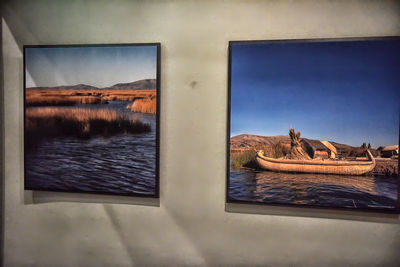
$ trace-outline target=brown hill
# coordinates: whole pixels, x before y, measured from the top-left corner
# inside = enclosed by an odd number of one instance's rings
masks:
[[[90,85],[82,84],[79,84],[75,85],[70,85],[66,86],[66,85],[61,86],[49,87],[32,87],[26,89],[30,90],[95,90],[100,88],[98,88]]]
[[[264,136],[248,134],[240,134],[242,135],[235,136],[230,139],[231,148],[236,149],[250,149],[256,147],[256,146],[261,147],[270,147],[278,143],[286,144],[290,144],[290,137],[285,135],[271,136]],[[360,148],[353,147],[345,144],[341,144],[336,142],[329,142],[334,146],[341,152],[347,154],[353,151],[358,151]],[[312,141],[316,141],[318,140],[307,139]]]
[[[89,85],[84,84],[70,85],[66,85],[50,87],[31,87],[26,89],[31,90],[104,90],[102,89],[111,90],[139,90],[156,89],[156,79],[145,79],[143,80],[139,80],[134,82],[126,83],[119,83],[109,87],[100,88]]]
[[[267,147],[271,146],[280,142],[284,144],[290,144],[290,138],[291,137],[282,135],[276,136],[263,136],[248,134],[242,134],[231,138],[230,141],[231,148],[238,149],[249,149],[258,146]]]
[[[131,90],[150,89],[156,89],[156,79],[143,79],[145,80],[141,80],[129,83],[119,83],[107,88],[103,88],[105,89],[114,90],[114,89],[121,90]]]

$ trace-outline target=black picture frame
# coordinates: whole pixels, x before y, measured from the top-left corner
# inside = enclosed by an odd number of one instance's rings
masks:
[[[152,43],[121,43],[99,44],[51,44],[29,45],[23,45],[23,102],[24,112],[23,110],[24,118],[23,116],[24,130],[24,190],[57,192],[90,194],[105,195],[125,196],[147,198],[153,198],[158,199],[160,196],[160,147],[161,107],[161,43],[157,42]],[[154,47],[156,52],[155,66],[156,74],[156,86],[155,90],[156,94],[156,102],[155,125],[156,123],[154,146],[155,153],[154,174],[154,191],[152,194],[132,192],[127,193],[125,192],[118,192],[120,193],[101,191],[60,189],[61,188],[53,189],[46,188],[46,189],[29,186],[27,182],[27,167],[26,169],[27,155],[26,151],[27,149],[26,116],[27,105],[26,102],[26,54],[28,49],[35,48],[102,48],[105,47]]]
[[[395,209],[377,208],[356,208],[331,206],[314,205],[310,204],[276,203],[272,202],[266,203],[261,201],[251,200],[242,200],[231,197],[230,193],[231,179],[230,181],[231,173],[231,128],[232,120],[231,111],[232,103],[231,105],[232,93],[232,50],[234,45],[241,44],[261,44],[259,45],[278,44],[305,43],[341,42],[364,41],[372,41],[387,40],[400,41],[400,36],[379,36],[375,37],[340,38],[324,38],[302,39],[286,39],[264,40],[241,40],[229,41],[228,50],[228,58],[227,101],[226,147],[226,182],[225,199],[227,204],[232,203],[243,204],[247,204],[261,206],[290,207],[310,208],[322,210],[354,211],[357,212],[374,212],[392,214],[400,214],[400,177],[397,173],[397,201]],[[400,122],[398,126],[399,136],[397,142],[398,146],[400,143]],[[398,171],[400,168],[400,164],[398,161],[397,165]],[[400,108],[399,110],[399,119],[400,117]],[[400,103],[400,99],[398,99],[398,103]]]

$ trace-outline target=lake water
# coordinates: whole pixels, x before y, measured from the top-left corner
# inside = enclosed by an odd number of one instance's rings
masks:
[[[138,194],[145,196],[155,194],[156,186],[156,176],[155,172],[156,160],[156,115],[134,113],[126,109],[127,101],[111,101],[106,105],[79,105],[61,108],[70,108],[113,109],[151,125],[151,132],[138,134],[123,134],[110,137],[93,137],[89,139],[65,138],[52,138],[39,143],[35,148],[25,151],[25,166],[26,174],[25,181],[27,188],[38,190],[81,192],[129,195]]]
[[[294,204],[327,207],[346,208],[364,208],[395,209],[397,204],[398,190],[398,182],[396,177],[362,176],[343,176],[337,175],[303,174],[279,173],[266,171],[240,170],[231,169],[230,175],[229,196],[230,200],[257,202],[275,204]]]

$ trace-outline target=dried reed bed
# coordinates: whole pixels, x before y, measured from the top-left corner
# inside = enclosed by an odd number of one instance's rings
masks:
[[[156,94],[156,90],[152,89],[140,90],[109,90],[105,89],[93,90],[68,90],[48,89],[44,90],[26,89],[26,106],[70,106],[78,104],[105,104],[112,100],[125,101],[135,101],[136,99],[155,98]]]
[[[153,98],[156,96],[156,90],[108,90],[110,91],[106,91],[103,95],[103,98],[107,100],[131,101],[134,101],[138,99]]]
[[[99,97],[93,96],[79,96],[81,97],[71,96],[32,96],[26,98],[26,106],[30,107],[37,106],[70,106],[78,104],[103,104],[107,103],[107,101]]]
[[[276,158],[280,158],[284,157],[290,153],[290,148],[279,142],[270,146],[257,146],[252,149],[245,150],[234,153],[233,154],[231,150],[231,159],[232,165],[235,169],[242,168],[258,168],[258,165],[255,160],[256,154],[258,150],[263,150],[265,155],[269,157]]]
[[[149,98],[145,99],[139,99],[135,100],[131,106],[131,110],[134,112],[147,113],[151,114],[155,114],[157,110],[157,103],[156,98]]]
[[[93,136],[110,136],[123,133],[141,133],[150,131],[150,125],[137,120],[133,120],[114,111],[109,109],[102,109],[98,110],[75,108],[58,108],[44,107],[46,108],[27,109],[25,115],[25,129],[28,147],[35,142],[46,137],[55,136],[72,136],[80,138],[89,138]]]

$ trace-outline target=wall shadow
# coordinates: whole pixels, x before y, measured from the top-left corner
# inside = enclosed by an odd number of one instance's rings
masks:
[[[105,195],[96,194],[76,193],[58,192],[36,191],[31,191],[25,190],[24,195],[24,205],[47,203],[60,202],[69,202],[92,203],[102,203],[119,204],[138,205],[160,207],[160,200],[156,198],[138,197],[127,196]]]
[[[400,224],[400,215],[398,214],[385,213],[344,210],[327,209],[317,208],[291,207],[278,206],[235,203],[225,203],[225,212],[254,214],[283,216],[306,217],[326,219],[333,219],[348,220],[379,223]]]

